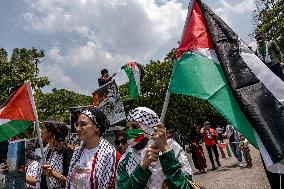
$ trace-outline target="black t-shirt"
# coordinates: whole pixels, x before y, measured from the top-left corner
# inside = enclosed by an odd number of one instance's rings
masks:
[[[105,85],[107,83],[113,78],[111,77],[110,77],[106,79],[100,77],[98,80],[99,87],[100,86]]]

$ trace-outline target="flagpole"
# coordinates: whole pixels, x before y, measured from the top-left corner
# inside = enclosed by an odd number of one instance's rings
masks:
[[[162,114],[161,112],[160,122],[163,123],[164,123],[165,117],[167,110],[170,98],[170,92],[168,91],[167,90],[165,100],[163,105]]]
[[[46,162],[46,160],[44,154],[42,139],[41,134],[39,127],[39,124],[37,112],[33,96],[32,91],[32,89],[30,81],[29,80],[25,82],[26,85],[28,90],[29,96],[32,106],[35,118],[35,127],[37,131],[38,135],[38,141],[40,146],[42,159],[43,160],[43,164],[47,163]],[[47,175],[46,177],[47,185],[48,189],[50,189],[50,182]]]
[[[165,117],[167,110],[170,98],[170,93],[167,89],[165,100],[163,105],[162,114],[161,112],[160,122],[163,123],[164,123]],[[193,8],[193,6],[195,2],[195,0],[191,0],[189,3],[188,10],[188,12],[186,20],[183,31],[182,38],[185,32],[186,26],[189,21],[190,16]],[[170,85],[170,82],[169,83]]]

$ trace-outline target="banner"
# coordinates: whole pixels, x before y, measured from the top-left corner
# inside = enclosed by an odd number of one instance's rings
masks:
[[[114,80],[102,86],[93,92],[93,105],[101,108],[101,109],[106,115],[112,126],[116,123],[125,119],[125,113],[122,101],[120,99],[120,95],[118,91],[117,86]]]
[[[25,173],[25,145],[26,141],[24,140],[17,140],[9,142],[8,149],[7,160],[9,168],[9,170],[7,174],[6,173],[5,184],[4,189],[24,189],[25,187],[26,174]]]

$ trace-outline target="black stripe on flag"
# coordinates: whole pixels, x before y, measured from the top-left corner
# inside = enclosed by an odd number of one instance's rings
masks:
[[[276,163],[282,160],[284,155],[284,107],[255,75],[247,65],[240,55],[239,44],[239,39],[235,32],[223,21],[208,7],[199,0],[197,2],[202,10],[213,42],[214,48],[232,91],[233,94],[247,118],[260,137],[261,140],[268,152],[273,162]]]

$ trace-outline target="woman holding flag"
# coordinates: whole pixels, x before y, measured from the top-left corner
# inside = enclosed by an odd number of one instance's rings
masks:
[[[42,140],[47,143],[47,148],[45,152],[46,161],[47,163],[43,165],[40,163],[35,161],[28,166],[26,176],[26,181],[28,185],[28,188],[38,188],[43,189],[48,188],[47,183],[49,183],[51,189],[55,188],[59,189],[61,188],[65,188],[66,180],[68,173],[70,161],[73,153],[73,149],[67,148],[66,142],[66,138],[68,134],[68,129],[65,123],[57,121],[44,121],[41,131]]]
[[[159,123],[159,119],[156,113],[150,109],[145,107],[139,107],[130,111],[127,117],[127,122],[126,127],[128,128],[127,137],[129,146],[127,150],[120,160],[117,172],[116,189],[133,188],[173,188],[186,189],[191,187],[190,183],[192,179],[192,172],[184,151],[178,143],[171,139],[167,139],[166,129],[163,124]]]

